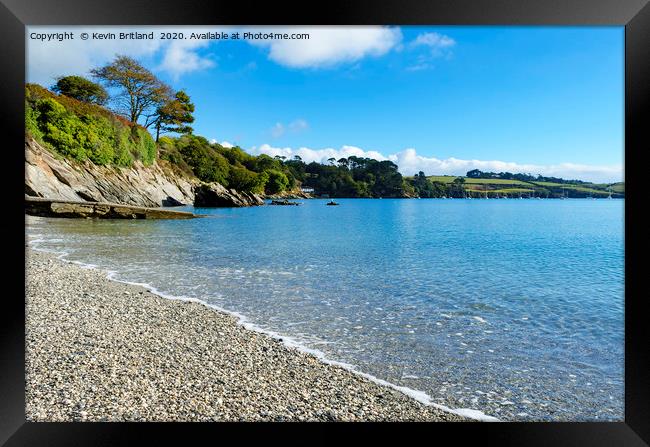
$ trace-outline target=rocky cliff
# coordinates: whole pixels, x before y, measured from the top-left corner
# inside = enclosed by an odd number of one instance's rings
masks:
[[[104,202],[147,207],[192,205],[198,197],[197,206],[237,207],[260,205],[264,203],[262,198],[258,195],[230,190],[217,183],[206,184],[196,179],[177,173],[163,161],[157,162],[150,166],[145,166],[138,162],[129,168],[96,165],[90,162],[81,163],[66,159],[51,152],[32,139],[28,137],[25,142],[25,194],[29,196],[60,200],[98,202]]]

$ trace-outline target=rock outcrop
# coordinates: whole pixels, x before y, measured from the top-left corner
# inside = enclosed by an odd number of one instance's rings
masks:
[[[38,216],[47,217],[88,218],[133,219],[189,219],[201,216],[188,212],[155,208],[151,208],[117,204],[102,202],[88,202],[53,200],[41,198],[25,197],[25,210],[27,214]]]
[[[25,160],[26,164],[25,181],[25,193],[30,196],[62,200],[97,202],[107,202],[147,207],[157,207],[182,204],[193,204],[193,183],[188,179],[173,174],[170,169],[166,170],[158,163],[145,167],[138,161],[130,168],[125,168],[96,165],[90,162],[80,163],[55,155],[31,139],[27,139],[25,146]]]
[[[228,189],[217,183],[204,183],[195,178],[178,174],[164,161],[157,162],[149,167],[137,162],[129,168],[96,165],[90,162],[81,163],[69,160],[50,151],[29,137],[25,142],[25,195],[32,197],[37,197],[61,201],[86,202],[102,202],[143,207],[158,207],[188,205],[207,207],[238,207],[262,205],[264,201],[260,196]]]
[[[262,197],[258,195],[246,192],[237,191],[233,189],[228,189],[218,183],[213,183],[207,184],[203,184],[195,185],[194,190],[194,205],[198,207],[239,207],[263,205],[264,201]]]

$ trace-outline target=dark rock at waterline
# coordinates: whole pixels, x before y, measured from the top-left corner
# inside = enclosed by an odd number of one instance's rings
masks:
[[[237,191],[233,189],[228,189],[217,183],[204,183],[195,186],[193,190],[194,194],[194,206],[199,207],[243,207],[264,205],[264,201],[260,196],[252,193]]]
[[[272,200],[270,204],[270,205],[289,206],[296,206],[300,205],[300,203],[294,202],[292,202],[288,200]]]
[[[297,199],[307,199],[314,198],[308,193],[306,193],[299,190],[295,190],[290,191],[286,191],[281,193],[275,194],[269,194],[265,195],[266,199],[276,200]]]
[[[117,204],[104,202],[92,202],[70,201],[55,200],[30,197],[25,197],[25,213],[31,215],[45,217],[88,218],[131,219],[191,219],[199,216],[189,212],[175,211],[156,208],[151,208]]]
[[[168,196],[167,198],[162,200],[162,206],[166,207],[185,206],[186,204],[174,198],[175,197]]]

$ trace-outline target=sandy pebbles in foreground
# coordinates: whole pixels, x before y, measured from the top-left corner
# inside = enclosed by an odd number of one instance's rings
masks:
[[[26,419],[33,421],[318,421],[460,421],[464,418],[422,404],[393,389],[382,386],[339,367],[325,364],[313,356],[288,347],[268,336],[248,330],[237,324],[234,317],[199,304],[164,299],[142,288],[108,280],[104,272],[84,268],[58,260],[55,256],[27,249],[26,269]]]

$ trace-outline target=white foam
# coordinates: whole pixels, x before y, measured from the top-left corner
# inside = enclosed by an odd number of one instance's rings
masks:
[[[463,408],[457,409],[451,408],[434,402],[430,395],[424,392],[395,384],[358,370],[356,366],[349,363],[339,361],[328,358],[324,352],[309,347],[295,339],[261,327],[249,321],[247,317],[238,312],[226,309],[197,298],[173,295],[162,292],[150,284],[117,279],[117,271],[101,269],[109,280],[125,284],[142,287],[154,294],[166,299],[200,304],[223,313],[231,315],[237,318],[237,324],[248,330],[266,335],[280,341],[286,346],[312,355],[325,364],[340,367],[352,373],[365,378],[375,383],[398,391],[427,406],[431,406],[440,410],[479,421],[490,422],[500,422],[497,418],[487,415],[480,410]],[[91,269],[99,269],[95,264],[85,263],[65,259],[70,253],[63,251],[58,251],[42,249],[35,246],[33,250],[60,254],[56,257],[64,262],[73,263]]]
[[[481,317],[479,316],[473,316],[472,318],[481,323],[487,323],[487,321]]]
[[[472,419],[489,422],[500,422],[497,418],[485,415],[484,413],[478,410],[462,408],[454,410],[457,414]]]

